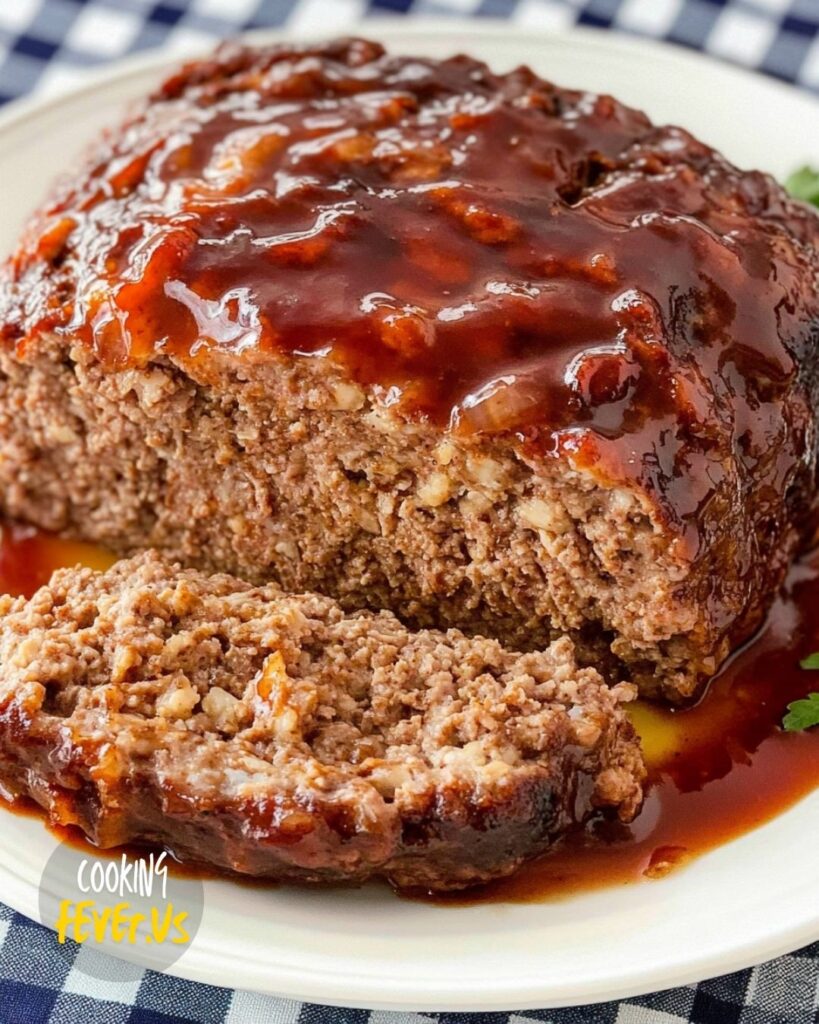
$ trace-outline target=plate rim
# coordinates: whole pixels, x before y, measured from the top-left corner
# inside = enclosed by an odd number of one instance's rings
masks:
[[[511,1012],[568,1007],[631,999],[642,995],[693,984],[754,966],[802,947],[819,938],[819,900],[815,915],[774,936],[738,944],[717,960],[701,955],[673,968],[663,963],[642,968],[638,978],[598,974],[592,986],[579,991],[575,982],[551,987],[544,1001],[543,990],[534,983],[522,988],[516,980],[514,996],[493,978],[486,989],[470,988],[469,997],[450,988],[425,988],[422,998],[412,986],[399,987],[396,975],[352,977],[341,968],[334,971],[323,967],[321,975],[286,964],[267,964],[277,970],[275,984],[261,983],[258,974],[248,973],[242,953],[208,946],[197,950],[194,942],[178,961],[161,973],[212,986],[219,975],[230,972],[231,984],[221,986],[314,1004],[381,1011],[428,1013],[433,1012]],[[38,892],[19,871],[0,860],[0,880],[3,884],[3,902],[34,921],[39,921]],[[819,799],[819,790],[814,790],[783,812],[783,816],[795,813],[803,803]],[[207,888],[212,885],[232,887],[230,879],[205,880],[205,915],[208,911]],[[10,876],[23,887],[10,899],[6,889]],[[23,819],[51,836],[38,816]],[[749,832],[718,847],[721,851],[740,844]],[[141,966],[138,960],[107,951],[106,955]],[[777,821],[776,817],[751,832],[763,832]],[[471,907],[452,907],[445,910],[448,915]],[[661,880],[632,885],[661,886]],[[695,859],[700,862],[710,855],[707,851]]]

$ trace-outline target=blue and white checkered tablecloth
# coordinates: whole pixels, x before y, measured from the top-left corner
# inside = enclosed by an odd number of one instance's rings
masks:
[[[54,92],[77,78],[84,68],[148,47],[189,48],[249,28],[282,26],[331,34],[351,31],[360,19],[383,14],[505,17],[518,25],[556,29],[577,23],[663,38],[753,68],[819,92],[819,0],[374,0],[0,0],[0,103],[37,90]],[[0,1024],[297,1024],[525,1024],[530,1021],[581,1024],[819,1024],[819,943],[761,966],[695,985],[622,1001],[573,1009],[483,1014],[406,1014],[332,1008],[191,983],[108,959],[106,980],[83,970],[84,957],[94,954],[69,942],[60,947],[52,933],[0,904]]]
[[[180,49],[228,35],[242,29],[281,26],[329,34],[349,31],[358,21],[372,15],[501,17],[519,26],[551,29],[581,24],[661,38],[763,71],[819,93],[819,0],[0,0],[0,103],[36,89],[59,89],[81,69],[145,48],[163,46]]]

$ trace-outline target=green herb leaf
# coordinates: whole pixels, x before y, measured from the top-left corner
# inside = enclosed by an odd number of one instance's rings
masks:
[[[815,670],[819,669],[819,652],[814,652],[809,655],[800,661],[800,666],[802,669]]]
[[[793,702],[788,705],[788,712],[785,716],[782,723],[783,727],[786,731],[799,731],[808,729],[819,725],[819,693],[815,692],[810,694],[805,698]]]
[[[791,194],[797,198],[813,204],[819,206],[819,171],[806,165],[790,175],[786,182],[786,187]]]

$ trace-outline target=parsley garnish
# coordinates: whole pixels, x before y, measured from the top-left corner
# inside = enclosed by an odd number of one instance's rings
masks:
[[[799,731],[808,729],[819,725],[819,693],[815,692],[810,694],[805,698],[793,702],[788,705],[788,711],[783,720],[783,726],[786,731]]]
[[[819,207],[819,171],[806,165],[790,175],[786,182],[786,187],[791,194],[797,198],[813,204]]]
[[[802,699],[796,700],[788,705],[788,713],[783,717],[782,726],[787,731],[802,731],[819,725],[819,692],[812,692]],[[808,670],[819,670],[819,651],[810,654],[800,661],[800,668]]]

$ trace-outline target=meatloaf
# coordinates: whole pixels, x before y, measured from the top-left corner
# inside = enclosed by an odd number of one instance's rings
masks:
[[[179,70],[96,144],[31,221],[0,280],[0,507],[8,514],[128,553],[151,546],[186,564],[334,596],[348,609],[389,608],[414,627],[456,627],[532,650],[567,632],[585,659],[613,656],[644,692],[684,701],[759,623],[793,553],[812,528],[817,452],[818,218],[762,173],[740,171],[681,128],[662,127],[609,97],[556,88],[523,67],[501,76],[463,55],[446,61],[388,55],[376,42],[345,40],[319,46],[229,47]]]
[[[558,640],[542,653],[510,653],[493,640],[469,638],[456,630],[410,632],[390,612],[345,614],[334,600],[316,595],[284,596],[274,584],[259,589],[226,575],[208,576],[173,566],[150,552],[100,573],[80,568],[60,571],[29,600],[0,597],[0,779],[8,792],[29,794],[47,809],[53,822],[78,825],[101,847],[142,839],[162,843],[181,857],[256,876],[303,881],[359,881],[380,874],[399,885],[449,890],[507,874],[566,829],[604,808],[628,821],[640,806],[643,771],[638,742],[621,704],[635,693],[630,684],[609,688],[594,669],[577,667],[569,639]]]

